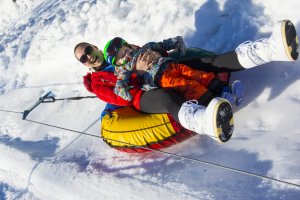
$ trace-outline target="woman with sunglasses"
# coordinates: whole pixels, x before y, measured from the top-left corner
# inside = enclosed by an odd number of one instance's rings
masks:
[[[286,20],[277,23],[272,34],[269,38],[252,42],[250,41],[242,44],[234,51],[219,55],[215,55],[204,50],[195,48],[191,49],[187,49],[186,56],[180,59],[178,51],[172,52],[169,56],[175,58],[179,63],[186,64],[193,68],[208,69],[217,72],[232,72],[254,67],[268,62],[277,60],[282,61],[292,61],[298,59],[299,47],[296,31],[293,25],[290,21]],[[115,69],[103,60],[103,53],[94,46],[93,50],[98,51],[98,54],[92,52],[85,48],[92,45],[85,43],[75,47],[74,52],[77,59],[87,66],[91,66],[94,71],[99,71],[96,73],[88,74],[85,78],[85,84],[88,90],[95,93],[101,99],[109,103],[122,106],[133,105],[137,109],[147,113],[170,113],[176,121],[180,123],[178,115],[180,109],[192,112],[199,109],[199,107],[194,107],[188,104],[183,104],[184,100],[179,96],[166,90],[158,89],[143,92],[135,86],[131,88],[130,92],[134,97],[133,101],[129,102],[121,98],[114,94],[113,89],[116,82],[116,78],[113,74]],[[149,69],[152,65],[161,55],[159,53],[150,51],[142,55],[137,60],[137,68],[142,70]],[[208,125],[202,125],[206,118],[198,117],[198,120],[189,120],[193,126],[198,125],[197,129],[211,127]],[[203,108],[201,112],[207,115],[212,112],[206,112],[208,108]],[[131,77],[131,83],[138,83],[135,77]],[[81,58],[84,54],[87,56],[88,60]],[[228,125],[224,128],[234,128]]]
[[[233,116],[230,104],[223,100],[215,99],[207,108],[202,106],[200,107],[190,103],[185,103],[185,100],[177,94],[167,89],[163,89],[159,88],[148,91],[142,91],[140,87],[140,80],[134,73],[130,78],[130,93],[133,97],[132,101],[125,100],[114,93],[114,89],[117,79],[113,72],[115,68],[106,62],[103,58],[103,53],[95,46],[84,42],[76,45],[74,52],[76,58],[84,65],[90,68],[93,72],[87,74],[84,78],[84,84],[88,91],[95,93],[100,99],[108,103],[108,108],[111,108],[110,104],[120,106],[132,106],[136,109],[148,113],[170,113],[175,120],[180,123],[178,115],[180,109],[190,109],[205,113],[209,119],[214,118],[211,120],[206,120],[202,114],[196,122],[193,117],[190,121],[194,120],[193,124],[194,128],[193,130],[213,136],[214,139],[216,135],[218,136],[217,140],[224,142],[230,139],[233,131]],[[147,51],[137,59],[137,65],[140,69],[144,68],[145,69],[149,68],[155,61],[161,57],[161,54],[153,51]],[[220,114],[224,109],[227,110],[228,115],[228,119],[222,121],[220,117],[209,115],[212,113],[207,110],[216,110]],[[213,128],[214,127],[219,127],[219,129]],[[230,121],[232,123],[225,123]],[[198,51],[202,51],[200,48]]]

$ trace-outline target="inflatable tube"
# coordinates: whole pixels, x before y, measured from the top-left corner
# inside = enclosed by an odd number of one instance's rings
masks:
[[[120,151],[131,153],[141,153],[151,151],[150,149],[154,149],[157,150],[168,147],[183,141],[197,134],[185,129],[179,124],[168,114],[145,114],[137,111],[130,107],[123,107],[109,112],[102,118],[102,124],[101,133],[104,141],[110,146]]]

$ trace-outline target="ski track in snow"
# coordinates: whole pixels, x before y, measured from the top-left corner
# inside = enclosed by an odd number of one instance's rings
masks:
[[[300,34],[299,2],[295,0],[283,5],[280,1],[244,0],[192,0],[188,1],[172,0],[163,1],[153,0],[146,1],[130,0],[94,1],[80,0],[43,0],[35,1],[17,0],[15,4],[7,0],[0,3],[0,9],[2,14],[0,31],[0,110],[11,110],[20,112],[32,105],[44,91],[51,90],[58,98],[63,97],[90,95],[80,83],[86,71],[73,57],[73,48],[79,41],[86,41],[97,44],[102,49],[108,39],[117,36],[125,37],[130,43],[141,45],[149,41],[156,41],[182,34],[188,47],[200,47],[220,53],[232,50],[240,43],[246,40],[255,40],[269,35],[276,20],[291,18]],[[185,160],[181,160],[157,153],[150,153],[139,155],[121,153],[111,149],[99,139],[91,138],[74,133],[22,121],[20,114],[1,112],[0,119],[0,199],[167,199],[283,199],[299,199],[300,192],[297,188],[235,173]],[[243,106],[235,111],[235,132],[233,138],[227,144],[221,145],[204,136],[196,136],[182,143],[164,150],[166,151],[235,168],[300,184],[300,145],[298,124],[300,109],[300,70],[298,61],[294,63],[273,62],[266,65],[233,74],[232,79],[241,79],[246,85],[246,101]],[[42,104],[30,114],[30,119],[89,133],[99,135],[100,125],[99,116],[105,104],[97,99],[89,100],[59,102],[52,104]]]

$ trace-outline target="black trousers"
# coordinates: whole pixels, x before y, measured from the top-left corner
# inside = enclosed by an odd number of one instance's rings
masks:
[[[179,95],[172,91],[165,89],[158,88],[156,89],[150,90],[143,93],[141,97],[140,104],[140,108],[142,112],[149,113],[170,113],[175,120],[179,123],[180,123],[178,117],[178,113],[181,106],[184,102],[186,100]]]
[[[184,64],[191,67],[191,68],[201,70],[218,73],[223,72],[234,72],[246,69],[240,65],[242,64],[239,63],[237,55],[235,51],[231,51],[220,55],[199,56],[198,54],[191,56],[177,59],[178,63]],[[193,51],[197,51],[199,49],[195,48],[191,48],[187,50]]]

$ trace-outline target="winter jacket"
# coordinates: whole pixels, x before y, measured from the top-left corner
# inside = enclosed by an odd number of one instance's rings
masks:
[[[135,73],[131,75],[129,82],[129,85],[131,89],[129,91],[133,98],[133,100],[131,101],[126,100],[122,98],[114,93],[114,89],[117,79],[117,78],[112,70],[104,70],[97,72],[89,73],[85,76],[83,77],[84,81],[84,84],[88,91],[89,91],[96,94],[100,99],[108,103],[119,106],[126,106],[133,105],[136,109],[140,110],[140,98],[143,92],[140,88],[139,84],[139,80]]]

